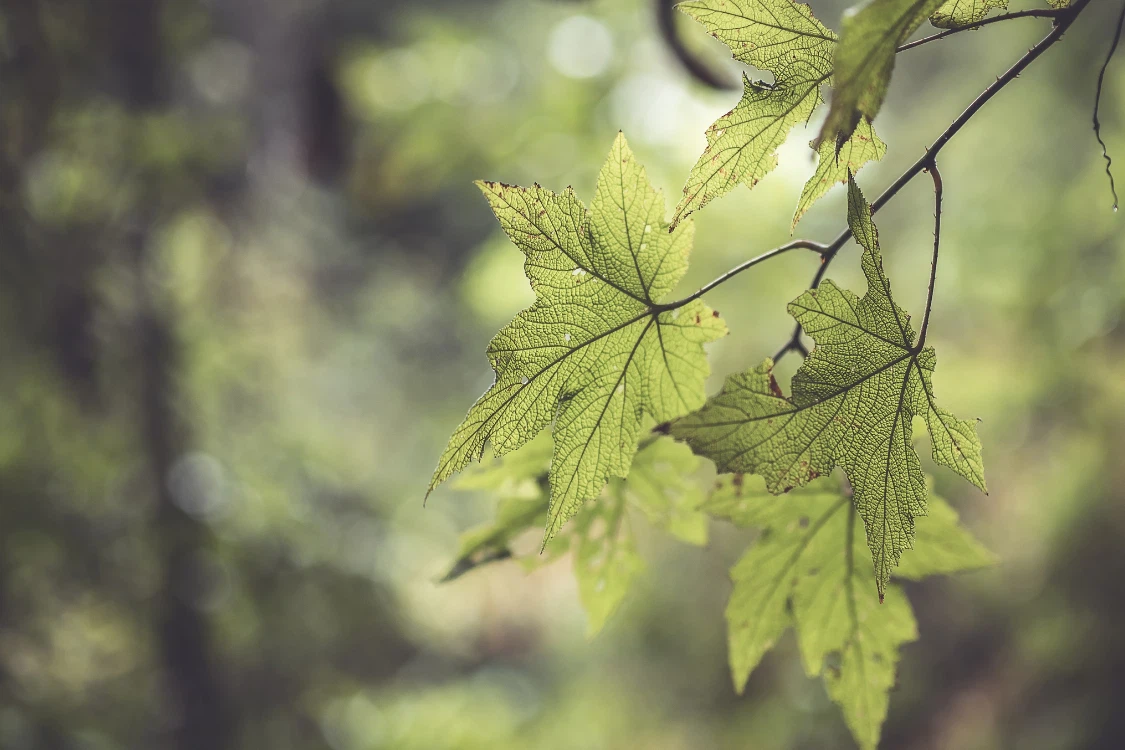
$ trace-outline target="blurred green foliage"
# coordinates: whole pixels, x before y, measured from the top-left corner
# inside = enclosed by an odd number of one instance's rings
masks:
[[[608,145],[622,128],[656,184],[674,197],[704,144],[704,130],[739,94],[704,90],[685,74],[658,34],[653,7],[642,0],[415,2],[400,0],[123,0],[112,2],[4,0],[0,5],[0,748],[14,748],[722,748],[819,748],[845,745],[849,733],[819,683],[805,678],[790,638],[755,671],[741,699],[728,686],[723,616],[728,568],[750,537],[719,524],[702,550],[642,532],[636,542],[650,568],[597,639],[590,642],[569,564],[546,565],[530,575],[504,562],[437,586],[456,554],[458,533],[493,516],[495,495],[440,490],[422,507],[427,477],[448,433],[492,379],[483,351],[491,334],[530,300],[518,253],[502,236],[471,180],[591,186]],[[929,338],[943,353],[935,388],[951,411],[981,416],[991,495],[982,499],[938,473],[938,490],[1002,562],[992,571],[908,585],[921,640],[904,647],[883,744],[895,748],[1113,748],[1125,745],[1125,643],[1120,634],[1125,528],[1125,245],[1089,128],[1094,79],[1110,37],[1112,3],[1095,3],[1060,44],[979,114],[942,156],[946,187],[942,266]],[[861,175],[868,193],[890,182],[987,82],[1045,31],[1030,19],[962,34],[902,55],[878,123],[889,152]],[[686,290],[788,237],[793,206],[809,174],[814,122],[782,147],[780,166],[751,193],[738,188],[701,215]],[[711,348],[714,392],[723,377],[775,351],[790,330],[785,306],[812,277],[807,256],[767,264],[708,295],[733,332]],[[903,308],[921,308],[928,270],[930,186],[918,183],[879,216],[888,269]],[[1125,145],[1125,76],[1111,66],[1101,114],[1110,149]],[[804,216],[802,233],[823,240],[843,226],[843,192],[836,189]],[[684,43],[719,66],[726,53],[684,17]],[[840,286],[861,287],[854,247],[831,270]],[[813,1],[815,15],[837,30],[844,3]]]

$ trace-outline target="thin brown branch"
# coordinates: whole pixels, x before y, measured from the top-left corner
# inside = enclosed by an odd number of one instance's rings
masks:
[[[896,53],[912,49],[944,38],[961,32],[975,30],[985,26],[1001,22],[1024,18],[1056,18],[1069,12],[1070,8],[1054,8],[1050,9],[1034,9],[1008,13],[984,19],[973,25],[954,28],[950,29],[900,45],[896,50]]]
[[[938,154],[984,105],[1016,78],[1049,48],[1059,41],[1085,7],[1089,4],[1090,0],[1078,0],[1054,15],[1054,24],[1051,31],[1039,42],[1032,47],[990,85],[983,90],[953,122],[934,141],[923,156],[913,164],[871,204],[871,211],[873,215],[884,206],[915,177],[933,164]],[[822,252],[822,261],[813,278],[810,288],[815,288],[819,286],[835,256],[851,236],[851,229],[844,229]],[[791,351],[799,351],[802,329],[798,323],[787,342],[778,352],[777,359]]]
[[[677,309],[701,297],[716,287],[722,284],[746,270],[757,265],[762,262],[778,256],[795,249],[807,249],[822,255],[828,251],[827,246],[809,240],[799,239],[754,257],[736,266],[702,287],[689,296],[673,302],[653,307],[653,311],[658,312]]]

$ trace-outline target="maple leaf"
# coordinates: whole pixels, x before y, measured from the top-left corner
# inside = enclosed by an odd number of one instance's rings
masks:
[[[931,381],[937,358],[932,348],[917,346],[908,315],[893,302],[880,255],[877,232],[866,200],[853,180],[849,182],[849,226],[864,251],[860,261],[869,286],[862,299],[826,280],[820,287],[806,292],[789,305],[789,311],[816,343],[813,350],[792,379],[792,397],[785,397],[772,374],[772,360],[728,379],[723,388],[703,409],[672,424],[672,435],[689,443],[697,454],[713,459],[720,471],[762,474],[771,493],[783,493],[842,466],[855,489],[854,502],[865,524],[880,597],[902,552],[914,544],[914,518],[926,513],[926,488],[918,456],[912,444],[912,417],[924,417],[930,433],[934,459],[985,491],[980,442],[973,422],[958,419],[937,405]]]
[[[880,161],[886,152],[886,144],[875,133],[870,123],[861,120],[855,132],[836,154],[835,143],[822,143],[818,149],[814,142],[809,145],[817,149],[818,159],[816,171],[803,188],[791,225],[791,232],[805,212],[837,183],[847,184],[850,175],[855,174],[867,161]]]
[[[702,345],[727,333],[719,315],[697,299],[675,308],[660,303],[687,270],[693,227],[688,223],[669,233],[662,196],[651,184],[620,133],[601,172],[590,212],[569,189],[560,195],[539,187],[523,188],[488,182],[478,183],[508,236],[526,256],[525,271],[537,296],[533,306],[522,312],[491,341],[487,352],[497,379],[470,410],[439,459],[429,490],[480,456],[488,444],[498,456],[520,447],[551,423],[554,447],[549,476],[551,495],[545,541],[550,539],[585,501],[597,495],[610,477],[628,475],[644,420],[672,420],[700,407],[705,400],[704,383],[710,369]]]
[[[734,109],[716,121],[706,132],[708,145],[689,175],[672,226],[742,182],[751,187],[778,165],[776,153],[794,126],[807,121],[821,101],[820,87],[832,76],[832,62],[837,36],[814,18],[808,6],[787,0],[695,0],[678,6],[729,47],[736,60],[774,74],[774,83],[756,82],[744,75],[744,95]],[[821,152],[817,175],[804,192],[793,225],[810,205],[830,189],[833,179],[821,184],[826,173],[838,166],[833,154],[830,164]],[[870,147],[874,139],[871,132],[866,142],[853,150],[850,166],[855,172],[868,160],[882,157],[882,152]],[[846,180],[846,172],[834,171]]]
[[[817,144],[835,143],[840,149],[855,130],[862,117],[872,122],[882,105],[892,76],[897,47],[904,42],[928,17],[942,6],[945,0],[872,0],[854,12],[845,13],[839,45],[836,49],[832,71],[834,91],[829,112],[817,140]]]
[[[899,646],[918,637],[909,602],[898,587],[891,585],[883,605],[870,584],[872,573],[870,552],[864,541],[864,529],[845,491],[835,479],[819,479],[779,500],[768,493],[761,478],[738,474],[721,476],[704,509],[715,516],[762,532],[730,572],[734,585],[727,609],[730,666],[736,689],[741,693],[752,671],[789,626],[795,627],[803,667],[810,677],[824,676],[831,699],[841,707],[847,724],[858,744],[865,749],[877,746],[894,682]],[[917,549],[905,553],[901,570],[910,567],[914,578],[978,568],[992,563],[991,555],[957,523],[957,514],[940,498],[930,497],[932,515],[919,520],[919,532],[941,549],[967,551],[966,557],[924,556]]]

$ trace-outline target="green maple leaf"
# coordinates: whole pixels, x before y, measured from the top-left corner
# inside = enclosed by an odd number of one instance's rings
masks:
[[[872,0],[854,12],[845,14],[840,41],[836,49],[833,70],[834,91],[829,112],[817,140],[822,144],[827,141],[840,147],[854,132],[861,118],[872,121],[882,106],[893,71],[896,49],[946,0]]]
[[[867,162],[881,160],[886,152],[886,143],[879,139],[870,123],[861,120],[855,132],[837,153],[834,143],[821,143],[818,149],[815,144],[809,144],[817,149],[818,161],[815,173],[806,183],[802,191],[791,225],[791,231],[811,205],[821,198],[837,183],[847,183],[850,175],[855,173]]]
[[[727,609],[730,665],[736,689],[741,693],[751,673],[788,627],[795,626],[804,671],[811,677],[824,676],[831,699],[840,706],[853,736],[862,748],[876,748],[887,711],[900,645],[918,637],[913,615],[905,595],[893,584],[883,605],[871,585],[870,551],[863,540],[864,530],[849,498],[834,479],[820,479],[779,499],[768,494],[760,478],[737,474],[721,476],[704,510],[740,525],[760,529],[761,535],[730,571],[734,586]],[[914,549],[903,556],[903,568],[910,566],[914,577],[972,569],[991,563],[991,557],[957,522],[956,513],[939,498],[931,497],[932,515],[919,520],[919,532],[948,550],[972,550],[960,563],[950,557],[923,557]]]
[[[688,442],[696,453],[712,459],[721,472],[745,472],[763,475],[771,492],[782,493],[827,473],[841,465],[855,489],[854,502],[866,526],[880,597],[902,552],[914,545],[914,518],[926,513],[926,488],[918,456],[912,444],[912,418],[919,415],[928,423],[934,459],[985,490],[980,444],[974,422],[960,420],[937,405],[930,380],[937,360],[933,348],[918,346],[907,314],[892,301],[888,277],[883,272],[877,233],[866,202],[854,180],[849,183],[849,226],[864,250],[861,262],[869,287],[862,299],[828,281],[789,304],[789,311],[817,344],[792,379],[792,397],[785,397],[772,375],[772,361],[727,379],[722,391],[697,412],[672,424],[672,435]]]
[[[1007,0],[948,0],[930,16],[931,25],[941,28],[955,28],[974,25],[980,21],[994,9],[1007,9]]]
[[[703,345],[725,334],[725,324],[699,299],[673,309],[657,302],[671,291],[687,269],[693,229],[689,223],[669,233],[662,195],[651,186],[622,135],[618,136],[600,175],[591,211],[587,210],[570,189],[560,195],[540,187],[526,188],[478,182],[506,233],[526,256],[525,271],[536,294],[536,302],[500,331],[487,348],[496,379],[453,434],[432,477],[429,490],[480,456],[488,444],[498,456],[518,448],[553,422],[554,451],[549,476],[551,491],[546,537],[548,541],[588,498],[596,497],[610,477],[628,475],[644,420],[672,420],[702,406],[705,399],[704,382],[710,372]]]
[[[623,600],[645,565],[637,553],[626,508],[636,508],[655,526],[693,545],[707,544],[707,516],[698,509],[705,495],[692,477],[699,467],[699,459],[684,445],[666,438],[647,442],[637,452],[628,478],[611,480],[597,499],[584,505],[571,524],[550,541],[546,555],[529,555],[520,559],[530,568],[552,561],[568,551],[573,551],[580,598],[588,616],[588,634],[596,635]],[[541,526],[547,515],[548,501],[547,480],[551,458],[551,442],[545,432],[520,450],[472,468],[457,481],[458,488],[488,490],[500,497],[496,519],[463,534],[456,560],[443,580],[450,581],[482,565],[513,557],[512,542],[530,530]]]
[[[821,101],[820,87],[830,79],[837,36],[814,18],[808,6],[787,0],[694,0],[679,6],[730,48],[736,60],[774,74],[774,84],[755,82],[744,75],[744,95],[736,107],[714,123],[706,132],[708,146],[691,171],[672,225],[742,183],[752,187],[778,165],[776,152],[796,125],[807,121]],[[821,153],[817,174],[806,188],[793,225],[809,206],[832,186],[832,178],[822,185],[823,176],[838,164]],[[851,166],[853,173],[869,159],[880,158],[882,153],[870,148],[871,137],[865,147],[858,143],[852,154]],[[835,171],[846,179],[846,172]]]

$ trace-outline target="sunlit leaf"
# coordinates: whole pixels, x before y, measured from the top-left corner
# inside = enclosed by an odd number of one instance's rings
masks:
[[[546,539],[550,539],[586,500],[597,496],[609,478],[628,475],[644,419],[663,422],[701,407],[709,368],[702,345],[725,334],[726,329],[718,314],[697,300],[673,310],[660,307],[658,301],[670,293],[687,268],[692,238],[691,224],[669,233],[661,194],[653,188],[620,134],[601,172],[592,208],[589,212],[569,189],[560,195],[540,187],[522,188],[493,183],[479,183],[506,233],[526,256],[525,268],[537,300],[494,338],[487,351],[497,378],[452,435],[431,480],[430,489],[481,456],[488,444],[498,457],[519,447],[552,423],[554,449],[549,476],[551,492]]]
[[[862,120],[855,131],[838,153],[834,143],[822,143],[817,150],[817,167],[815,173],[806,183],[801,193],[791,227],[794,228],[805,212],[838,183],[847,184],[849,174],[854,174],[868,162],[882,159],[886,152],[886,145],[875,133],[870,123]]]

